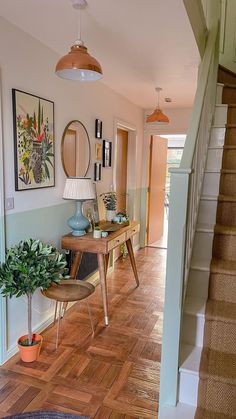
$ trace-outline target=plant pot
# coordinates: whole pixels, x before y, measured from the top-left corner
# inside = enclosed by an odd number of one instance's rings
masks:
[[[41,335],[37,334],[33,334],[33,341],[39,341],[39,343],[31,346],[23,346],[19,343],[22,341],[28,338],[28,335],[21,336],[18,340],[18,347],[22,361],[27,362],[32,362],[36,360],[38,358],[42,344],[43,338]]]
[[[106,220],[108,221],[112,221],[116,216],[116,210],[106,210]]]
[[[102,231],[100,230],[94,230],[93,233],[93,237],[96,238],[101,238],[102,236]]]

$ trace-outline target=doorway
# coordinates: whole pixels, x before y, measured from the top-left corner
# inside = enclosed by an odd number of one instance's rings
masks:
[[[128,153],[128,131],[121,128],[117,128],[117,134],[116,139],[117,137],[116,152],[116,181],[117,203],[117,211],[127,211],[127,175]]]
[[[181,161],[186,135],[163,135],[159,136],[155,135],[151,136],[150,142],[149,173],[147,215],[147,233],[146,242],[148,246],[164,249],[167,249],[168,225],[169,202],[170,190],[170,175],[169,171],[170,167],[179,167]]]

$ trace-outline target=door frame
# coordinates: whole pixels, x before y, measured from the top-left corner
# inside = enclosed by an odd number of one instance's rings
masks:
[[[136,174],[137,140],[137,127],[129,122],[122,120],[118,118],[114,118],[114,128],[113,163],[113,182],[114,190],[116,190],[116,180],[117,158],[117,129],[122,129],[128,132],[128,144],[127,167],[127,198],[128,196],[127,205],[130,219],[136,219],[136,209],[137,205],[136,198]],[[134,203],[131,206],[131,201]],[[132,198],[130,195],[132,192]]]
[[[140,231],[140,247],[147,247],[147,233],[148,201],[149,172],[149,168],[150,162],[149,163],[150,155],[150,149],[151,137],[156,135],[159,136],[164,136],[166,137],[176,135],[186,135],[186,129],[173,129],[173,127],[169,127],[165,125],[155,126],[149,126],[145,125],[144,128],[143,158],[142,173],[142,191],[141,208]]]
[[[0,263],[4,261],[5,257],[5,250],[6,246],[5,242],[6,238],[5,233],[5,223],[4,192],[4,158],[3,151],[4,153],[3,146],[3,129],[2,120],[3,122],[2,113],[2,93],[1,72],[0,75]],[[7,345],[6,320],[7,316],[6,315],[6,298],[0,295],[0,331],[1,329],[0,338],[0,366],[5,362],[6,358]]]

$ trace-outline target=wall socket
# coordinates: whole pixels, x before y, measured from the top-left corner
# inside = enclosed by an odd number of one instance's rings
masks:
[[[5,201],[5,210],[7,211],[13,209],[14,209],[14,198],[12,197],[8,198],[6,198]]]

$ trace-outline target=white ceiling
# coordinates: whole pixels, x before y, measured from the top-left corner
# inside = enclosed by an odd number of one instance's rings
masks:
[[[192,105],[196,87],[197,71],[199,56],[197,48],[182,0],[88,0],[88,8],[82,12],[82,37],[89,50],[100,62],[103,68],[104,76],[102,82],[144,109],[153,108],[156,103],[155,87],[160,85],[163,89],[161,104],[163,105],[164,97],[172,97],[172,104],[164,104],[164,108],[175,108],[188,107]],[[69,48],[77,37],[77,30],[78,12],[72,8],[71,0],[0,0],[0,15],[62,55],[68,52]]]

